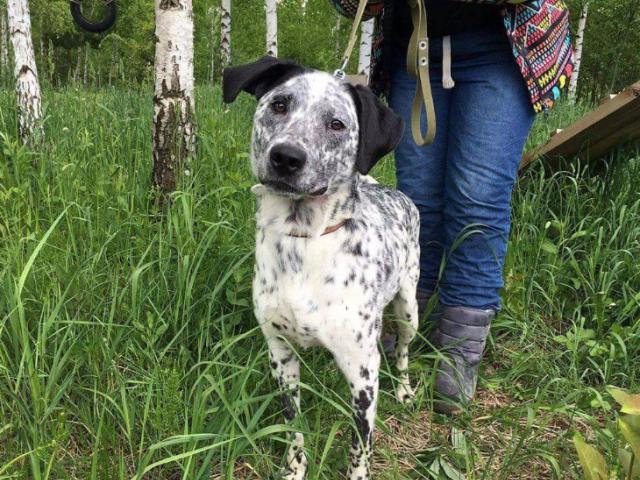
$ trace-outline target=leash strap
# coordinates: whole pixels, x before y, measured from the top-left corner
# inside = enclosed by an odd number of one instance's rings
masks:
[[[362,20],[367,3],[368,0],[360,0],[353,22],[345,51],[342,58],[340,67],[334,73],[335,76],[341,79],[345,79],[345,70],[346,68],[356,43],[358,28]]]
[[[412,14],[413,30],[407,53],[407,70],[416,80],[416,91],[412,107],[411,122],[412,137],[418,146],[426,146],[432,144],[436,134],[436,119],[429,73],[429,42],[427,28],[427,15],[423,0],[407,0]],[[351,29],[347,46],[341,61],[341,66],[333,73],[337,78],[345,79],[345,71],[356,42],[358,27],[363,17],[368,0],[360,0]],[[421,127],[421,118],[423,107],[427,118],[427,130],[424,134]]]
[[[411,9],[413,25],[413,31],[407,53],[407,71],[416,78],[416,91],[412,107],[411,124],[412,135],[417,146],[426,146],[432,143],[436,134],[436,119],[429,73],[429,42],[427,28],[427,15],[423,0],[407,0]],[[421,115],[424,107],[427,119],[427,131],[423,133],[421,126]]]

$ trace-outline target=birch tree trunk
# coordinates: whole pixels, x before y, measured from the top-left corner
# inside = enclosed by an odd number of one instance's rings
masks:
[[[210,7],[208,11],[210,18],[211,16],[210,35],[210,58],[209,79],[209,83],[213,85],[215,78],[215,52],[214,43],[215,31],[219,9],[214,7]]]
[[[266,54],[274,57],[278,57],[277,34],[278,27],[277,20],[277,0],[266,0]]]
[[[87,42],[85,45],[85,50],[83,72],[83,85],[86,89],[88,85],[88,80],[89,58],[89,45]]]
[[[568,92],[568,95],[571,103],[575,103],[579,75],[580,71],[582,56],[584,37],[588,15],[590,0],[584,0],[576,34],[575,57],[574,69],[571,76]]]
[[[76,64],[73,75],[73,79],[74,85],[78,86],[80,81],[81,68],[82,64],[82,50],[80,46],[76,47]]]
[[[155,80],[153,133],[153,184],[164,194],[172,192],[176,186],[178,173],[182,168],[185,175],[189,175],[189,162],[195,152],[194,133],[195,129],[194,76],[193,54],[194,50],[194,30],[192,0],[155,0],[156,25]]]
[[[370,69],[373,31],[374,27],[374,20],[372,19],[362,23],[361,32],[359,53],[358,74],[360,75],[364,75],[369,79]]]
[[[340,35],[341,21],[342,15],[338,14],[337,17],[336,24],[334,28],[334,32],[336,41],[335,46],[336,54],[339,58],[340,56]]]
[[[0,78],[4,79],[4,76],[7,69],[9,61],[8,56],[7,26],[6,15],[6,11],[2,10],[0,13]]]
[[[116,67],[117,63],[117,46],[116,41],[113,37],[110,43],[112,43],[111,52],[111,63],[109,67],[108,74],[108,86],[111,87],[112,85]]]
[[[19,132],[22,143],[36,143],[42,140],[44,136],[42,125],[41,91],[39,83],[31,32],[31,24],[28,0],[7,0],[8,26],[14,51],[15,63],[14,73],[16,80]]]
[[[222,68],[223,68],[229,65],[231,61],[231,0],[222,0],[221,5],[221,34],[220,53]]]

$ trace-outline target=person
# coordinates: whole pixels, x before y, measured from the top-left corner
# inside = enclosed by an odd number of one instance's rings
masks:
[[[503,0],[424,0],[428,17],[430,71],[437,128],[434,143],[425,147],[417,146],[408,127],[395,153],[398,188],[411,198],[421,213],[421,273],[417,293],[422,312],[436,289],[438,306],[429,318],[434,324],[430,339],[433,346],[447,353],[448,361],[442,362],[436,375],[434,409],[441,413],[457,413],[474,398],[480,362],[491,323],[500,307],[500,291],[503,286],[502,272],[510,229],[511,197],[523,149],[536,113],[549,110],[557,100],[572,71],[573,57],[567,8],[562,0],[523,0],[507,3]],[[407,0],[368,0],[366,18],[376,17],[370,86],[377,92],[385,94],[389,104],[409,125],[416,81],[406,70],[406,53],[413,26]],[[353,17],[359,0],[331,0],[342,14]]]

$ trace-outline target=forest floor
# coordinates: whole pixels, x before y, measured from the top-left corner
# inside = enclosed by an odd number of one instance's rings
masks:
[[[45,91],[47,144],[37,154],[17,144],[11,93],[0,93],[0,478],[31,479],[174,479],[271,479],[283,461],[285,429],[270,375],[264,341],[252,317],[251,302],[254,203],[248,153],[253,101],[247,98],[223,109],[217,91],[200,87],[197,97],[199,158],[191,166],[192,175],[164,214],[159,213],[150,190],[152,98],[135,91]],[[573,168],[546,179],[539,165],[528,170],[516,187],[503,310],[495,322],[481,374],[477,402],[461,416],[452,418],[429,413],[434,356],[419,338],[412,347],[411,374],[418,393],[413,406],[398,405],[393,398],[393,371],[384,359],[374,461],[378,479],[458,478],[479,479],[581,478],[571,438],[577,430],[613,459],[618,442],[615,405],[604,389],[608,385],[640,389],[640,207],[638,151],[619,152],[598,176],[586,168]],[[346,466],[351,423],[346,386],[326,351],[302,351],[302,417],[296,426],[305,432],[311,479],[341,479]],[[579,110],[561,106],[548,118],[540,116],[530,143],[579,115]],[[388,158],[373,172],[383,183],[393,183],[393,162]]]

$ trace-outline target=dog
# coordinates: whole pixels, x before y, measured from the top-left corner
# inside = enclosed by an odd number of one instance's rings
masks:
[[[382,327],[383,308],[392,301],[399,320],[395,359],[399,374],[396,395],[401,402],[410,402],[413,396],[408,374],[408,347],[419,325],[416,290],[419,274],[419,216],[415,205],[402,193],[380,185],[365,176],[379,159],[394,149],[403,134],[403,121],[365,86],[353,86],[329,74],[265,56],[254,63],[226,69],[223,75],[223,101],[230,103],[243,91],[254,95],[258,101],[253,124],[251,147],[252,170],[261,183],[251,188],[257,197],[256,263],[253,284],[254,312],[268,345],[272,370],[281,391],[285,421],[290,423],[300,411],[299,360],[291,345],[303,347],[322,346],[331,352],[350,387],[356,427],[351,445],[348,479],[369,480],[380,361],[378,342]],[[284,479],[303,480],[308,467],[302,433],[291,434]]]

